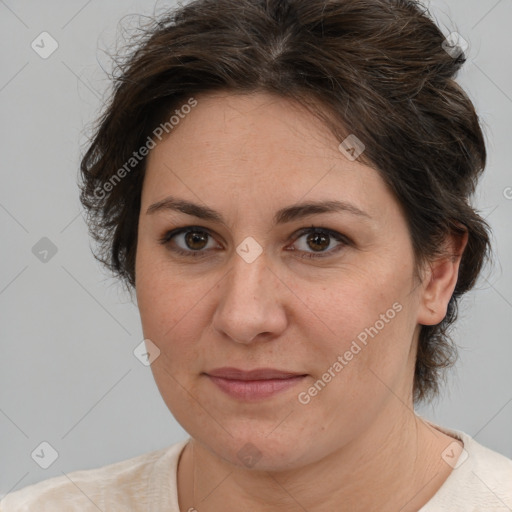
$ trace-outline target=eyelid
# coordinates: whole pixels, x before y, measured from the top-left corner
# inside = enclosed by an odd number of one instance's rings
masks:
[[[295,232],[290,238],[294,241],[302,236],[307,233],[312,233],[316,232],[323,233],[327,234],[339,241],[344,242],[348,244],[352,242],[347,236],[341,233],[331,229],[312,225],[313,226],[301,228]]]

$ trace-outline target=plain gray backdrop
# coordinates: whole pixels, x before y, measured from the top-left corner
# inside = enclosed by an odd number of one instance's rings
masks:
[[[0,75],[1,141],[0,223],[2,230],[0,281],[1,334],[0,385],[0,495],[53,476],[112,463],[172,444],[187,436],[168,411],[154,383],[150,369],[139,362],[132,352],[143,339],[137,308],[93,258],[79,200],[77,183],[79,159],[86,142],[87,127],[99,113],[110,87],[103,68],[110,72],[112,64],[103,50],[112,50],[119,35],[118,23],[125,15],[157,13],[174,2],[99,0],[48,1],[0,0],[0,24],[3,47]],[[477,441],[512,458],[512,331],[508,320],[512,317],[512,235],[512,176],[510,163],[512,104],[511,34],[512,0],[437,0],[428,4],[445,35],[456,30],[469,42],[468,60],[458,78],[474,103],[482,121],[488,147],[488,165],[474,202],[492,226],[496,266],[486,268],[476,287],[461,303],[459,322],[454,335],[460,351],[459,364],[452,370],[442,398],[417,412],[442,425],[465,431]],[[59,47],[45,59],[39,54],[51,51],[54,39]],[[53,450],[59,455],[47,469],[39,467],[51,461]],[[137,17],[123,20],[124,26],[136,25]]]

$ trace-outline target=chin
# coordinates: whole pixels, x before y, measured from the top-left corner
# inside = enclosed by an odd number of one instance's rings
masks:
[[[192,436],[215,455],[240,468],[256,471],[282,471],[295,469],[314,461],[315,457],[312,449],[315,445],[315,435],[304,436],[304,432],[298,429],[296,436],[287,428],[287,432],[282,432],[279,436],[270,429],[247,428],[240,427],[239,429],[230,428],[229,430],[233,435],[226,434],[219,437],[204,435]]]

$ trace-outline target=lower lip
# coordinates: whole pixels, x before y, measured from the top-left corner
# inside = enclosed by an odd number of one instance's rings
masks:
[[[248,381],[227,379],[219,377],[215,377],[208,375],[211,381],[219,387],[224,392],[234,398],[245,400],[257,400],[267,398],[273,396],[294,386],[303,380],[306,376],[304,375],[282,379],[256,380]]]

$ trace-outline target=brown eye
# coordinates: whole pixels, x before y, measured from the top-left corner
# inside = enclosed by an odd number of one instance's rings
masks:
[[[213,242],[213,238],[208,231],[202,228],[189,227],[172,230],[166,233],[159,241],[162,245],[169,246],[170,250],[178,254],[186,256],[199,257],[205,256],[208,250],[214,248],[215,245],[208,247],[209,242]]]
[[[199,250],[204,249],[207,243],[209,235],[207,233],[200,231],[188,231],[185,235],[184,240],[188,248],[195,250]]]
[[[330,236],[323,233],[312,233],[308,235],[306,243],[313,249],[316,251],[323,251],[328,248],[330,240]]]
[[[320,258],[332,255],[340,251],[346,246],[350,245],[350,240],[339,233],[323,228],[317,228],[313,227],[301,230],[295,239],[294,245],[299,245],[298,251],[304,253],[299,256],[302,258]],[[297,241],[303,238],[305,237],[303,243],[297,244]],[[333,246],[330,244],[334,244],[334,248],[328,249]],[[332,243],[337,241],[337,245]],[[298,249],[292,249],[293,252]]]

